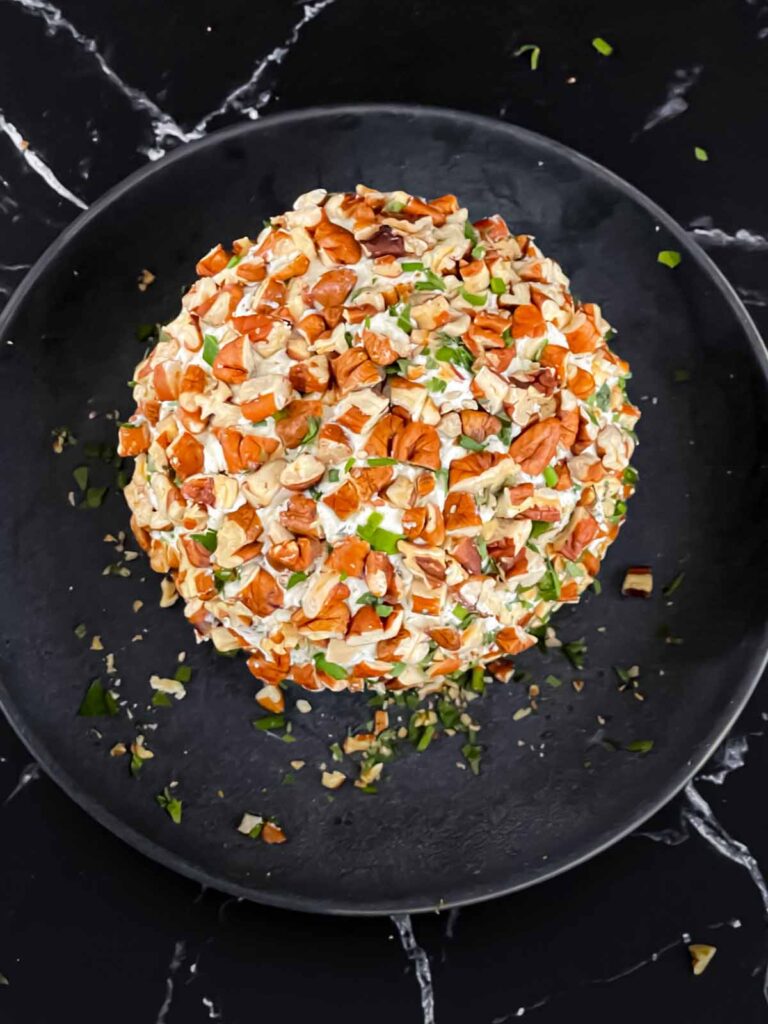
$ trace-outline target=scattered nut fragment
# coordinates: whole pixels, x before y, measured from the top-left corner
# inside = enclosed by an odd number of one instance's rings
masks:
[[[143,607],[144,602],[140,600],[135,600],[132,604],[132,609],[135,614]]]
[[[388,713],[384,710],[376,710],[374,716],[374,734],[377,736],[389,727],[389,718]]]
[[[127,752],[127,748],[125,744],[121,742],[117,742],[109,751],[111,757],[117,757],[125,755]]]
[[[154,758],[155,754],[144,745],[144,738],[143,734],[139,734],[134,742],[130,746],[131,753],[137,758],[142,761]]]
[[[270,845],[275,844],[281,844],[287,841],[287,837],[280,826],[273,822],[266,822],[263,827],[261,835],[263,841]]]
[[[172,606],[178,599],[179,595],[174,582],[169,577],[165,577],[160,581],[161,591],[160,608],[166,608]]]
[[[156,275],[147,269],[143,269],[139,276],[137,284],[139,291],[145,292],[148,288],[156,279]]]
[[[621,589],[622,595],[636,597],[650,597],[653,589],[653,576],[651,567],[643,566],[645,567],[631,567],[627,569]]]
[[[360,734],[347,736],[344,741],[343,746],[344,753],[349,754],[360,751],[367,751],[375,739],[373,733],[362,733]]]
[[[302,760],[291,760],[290,765],[294,770],[299,771],[305,766],[306,762]]]
[[[151,688],[154,690],[163,692],[172,695],[175,699],[180,700],[186,696],[186,689],[183,683],[177,680],[165,677],[160,677],[157,675],[152,675],[149,680]]]
[[[714,956],[717,950],[715,946],[704,944],[691,944],[687,947],[691,956],[693,974],[697,976],[702,974],[707,968]]]
[[[310,702],[303,698],[296,701],[296,708],[299,712],[303,714],[307,714],[311,712],[312,708]]]
[[[238,832],[246,835],[250,835],[252,831],[258,827],[263,826],[263,820],[262,816],[258,816],[247,812],[245,812],[242,817],[241,821],[237,827]]]
[[[321,779],[322,784],[325,788],[332,789],[338,789],[346,780],[346,775],[342,772],[338,770],[331,771],[333,772],[323,771]]]
[[[104,650],[100,635],[93,635],[90,646],[90,650],[99,651]]]
[[[584,688],[585,683],[584,680],[573,679],[572,682],[572,686],[576,693],[580,693]]]
[[[105,658],[106,672],[109,674],[115,674],[117,670],[115,664],[115,656],[113,652],[108,652]]]

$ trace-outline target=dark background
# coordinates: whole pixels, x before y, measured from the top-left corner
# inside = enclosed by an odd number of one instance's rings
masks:
[[[174,0],[62,0],[62,10],[40,0],[0,0],[0,300],[5,300],[33,261],[79,211],[132,170],[193,137],[248,117],[319,103],[396,100],[440,104],[497,116],[562,140],[623,176],[665,207],[705,245],[742,296],[761,329],[768,327],[768,145],[766,139],[768,5],[746,2],[555,3],[457,3],[339,0],[311,5],[233,0],[212,5]],[[420,983],[393,921],[319,918],[259,908],[199,888],[146,860],[107,834],[38,773],[4,721],[0,732],[0,917],[0,1021],[6,1024],[47,1024],[60,1020],[193,1024],[211,1019],[236,1024],[261,1018],[292,1023],[309,1017],[430,1023],[424,959]],[[544,1024],[572,1021],[755,1022],[767,1019],[768,895],[758,865],[768,861],[764,777],[768,762],[763,688],[752,699],[720,761],[740,770],[716,784],[701,777],[647,828],[656,839],[635,835],[586,865],[531,891],[454,913],[414,919],[416,939],[427,955],[439,1024],[497,1024],[523,1016]],[[706,975],[692,977],[684,936],[719,947]],[[527,42],[542,47],[538,70],[514,50]],[[609,40],[615,52],[604,58],[590,44],[595,35]],[[708,163],[695,160],[694,145],[708,150]],[[697,792],[712,808],[701,812]]]

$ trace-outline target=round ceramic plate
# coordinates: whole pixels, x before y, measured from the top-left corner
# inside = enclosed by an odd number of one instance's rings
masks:
[[[765,438],[768,434],[766,356],[748,315],[716,268],[667,215],[629,185],[567,148],[519,128],[452,111],[402,107],[347,107],[291,113],[218,133],[134,174],[75,221],[35,266],[8,306],[0,324],[3,393],[0,468],[2,604],[0,698],[11,723],[49,774],[99,821],[144,853],[202,883],[265,903],[324,912],[370,913],[425,909],[483,899],[531,884],[579,863],[633,829],[677,791],[717,744],[744,704],[764,665],[767,637]],[[242,662],[218,657],[208,644],[197,647],[179,606],[161,611],[158,580],[141,557],[127,564],[130,577],[102,573],[121,558],[104,536],[128,529],[128,515],[111,467],[83,449],[114,442],[113,410],[125,417],[133,407],[127,383],[141,354],[136,325],[173,318],[197,259],[212,243],[259,232],[263,220],[311,188],[353,189],[357,182],[432,196],[455,191],[474,219],[498,210],[515,231],[535,234],[545,253],[563,263],[577,297],[599,302],[619,333],[614,346],[632,365],[631,395],[640,407],[639,490],[601,576],[603,591],[555,617],[560,638],[588,642],[587,667],[577,672],[555,651],[547,663],[535,649],[518,662],[540,680],[550,673],[563,681],[560,687],[544,685],[539,712],[513,720],[527,702],[522,685],[493,686],[477,707],[484,753],[479,777],[461,768],[460,737],[440,739],[426,754],[407,751],[390,767],[375,796],[347,786],[331,794],[320,786],[318,769],[332,742],[369,718],[363,696],[312,695],[312,714],[291,713],[294,744],[254,730],[254,682]],[[96,676],[114,681],[134,712],[96,719],[76,715],[88,682]],[[149,708],[149,675],[171,675],[181,650],[194,670],[186,699],[169,708]],[[290,841],[275,848],[240,835],[235,828],[243,810],[279,817]],[[623,570],[634,563],[653,566],[657,587],[649,602],[619,596]],[[139,727],[156,756],[135,778],[109,748],[133,737]],[[89,465],[92,486],[111,485],[100,508],[71,508],[74,467]],[[176,826],[156,803],[155,795],[175,779],[184,819]],[[638,665],[642,702],[621,685],[615,669]],[[54,455],[50,431],[68,425],[80,443]],[[683,253],[675,270],[656,262],[663,248]],[[146,293],[135,282],[144,267],[157,276]],[[669,599],[661,588],[683,570],[684,582]],[[104,653],[114,653],[117,676],[105,675]],[[648,739],[654,748],[643,755],[625,748]],[[91,635],[100,634],[105,652],[88,650]],[[294,758],[307,766],[286,778]]]

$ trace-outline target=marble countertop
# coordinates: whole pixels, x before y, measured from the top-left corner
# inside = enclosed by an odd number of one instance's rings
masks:
[[[747,1024],[768,1019],[768,888],[761,869],[768,861],[762,781],[768,768],[767,709],[764,683],[710,765],[648,826],[587,864],[531,890],[486,904],[418,918],[350,919],[313,917],[253,906],[200,888],[141,857],[98,826],[43,776],[3,719],[0,723],[0,1019],[6,1024],[47,1024],[60,1019],[138,1024],[194,1024],[210,1020],[239,1024],[263,1017],[291,1022],[319,1014],[348,1020],[494,1024],[529,1017],[538,1024],[583,1020],[731,1022]],[[0,302],[7,299],[28,268],[77,214],[132,170],[218,128],[299,106],[356,101],[413,101],[472,110],[522,125],[563,141],[627,178],[675,216],[720,265],[763,331],[768,330],[768,146],[764,143],[768,6],[753,0],[706,6],[687,0],[627,5],[550,0],[492,5],[403,0],[225,3],[69,0],[0,0]],[[704,976],[693,977],[687,947],[690,941],[716,945],[717,954]],[[541,48],[537,68],[517,49],[527,43]],[[604,57],[591,44],[595,36],[609,40],[614,52]]]

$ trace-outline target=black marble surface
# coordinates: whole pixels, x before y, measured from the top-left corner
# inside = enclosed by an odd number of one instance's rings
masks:
[[[94,823],[39,772],[3,720],[0,724],[0,1013],[3,1024],[50,1024],[55,1021],[175,1024],[320,1019],[489,1024],[529,1017],[540,1024],[574,1021],[755,1022],[767,1019],[768,893],[760,868],[768,862],[764,777],[768,767],[768,707],[763,684],[713,763],[641,833],[567,875],[521,894],[456,912],[413,919],[327,919],[258,908],[199,888],[140,857]],[[624,176],[665,207],[706,247],[747,303],[760,328],[768,329],[768,158],[764,114],[767,87],[768,5],[746,0],[651,2],[635,5],[559,0],[483,5],[431,0],[325,0],[305,5],[271,0],[224,0],[216,5],[174,0],[61,0],[62,9],[41,0],[0,0],[0,299],[5,300],[31,264],[78,211],[135,168],[218,127],[281,110],[320,103],[387,100],[426,102],[496,115],[565,142]],[[687,937],[719,948],[706,974],[693,978],[686,948]],[[514,51],[528,42],[542,48],[537,70]],[[600,56],[590,43],[598,35],[615,46],[611,57]],[[708,162],[695,160],[695,145],[707,149]]]

